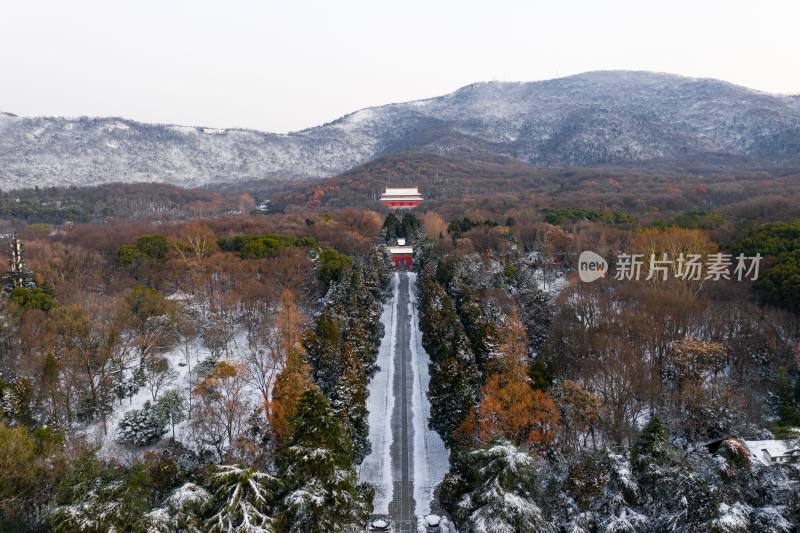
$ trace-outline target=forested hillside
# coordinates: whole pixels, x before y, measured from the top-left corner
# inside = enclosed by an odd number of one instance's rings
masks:
[[[33,229],[23,234],[25,263],[4,278],[0,396],[3,408],[0,435],[3,451],[0,517],[3,531],[326,531],[360,529],[371,509],[372,487],[358,482],[353,468],[370,448],[366,436],[366,387],[383,333],[377,310],[388,286],[388,260],[376,240],[382,221],[374,212],[341,212],[320,217],[239,217],[160,226],[142,224],[74,225],[55,233]]]
[[[519,212],[482,221],[475,216],[449,222],[428,212],[424,220],[429,239],[418,253],[420,316],[425,347],[432,357],[430,397],[433,408],[430,420],[450,448],[452,468],[439,489],[440,502],[463,531],[793,531],[798,523],[800,475],[797,465],[764,463],[761,446],[797,447],[800,398],[797,298],[796,223],[766,224],[727,245],[714,240],[715,231],[692,215],[649,227],[584,209],[545,209],[531,219]],[[614,279],[612,275],[588,285],[568,275],[568,285],[558,283],[558,273],[575,265],[578,252],[589,249],[611,258],[620,250],[643,254],[710,253],[720,250],[765,255],[767,268],[755,283],[648,277],[647,264],[640,281]]]
[[[430,417],[424,421],[448,447],[450,468],[431,503],[461,531],[794,531],[800,522],[800,470],[792,458],[770,462],[761,449],[796,449],[800,423],[799,212],[792,175],[747,178],[712,170],[703,184],[697,176],[581,170],[507,176],[473,191],[446,192],[456,184],[478,183],[455,167],[449,178],[438,157],[423,178],[438,167],[447,189],[420,187],[428,199],[419,210],[399,216],[380,212],[368,195],[348,207],[291,200],[269,211],[229,208],[219,199],[244,200],[239,193],[115,188],[120,206],[141,197],[170,199],[176,205],[212,202],[214,211],[178,209],[160,219],[121,216],[46,225],[7,220],[24,245],[22,258],[3,278],[0,342],[1,444],[6,453],[0,464],[0,529],[11,531],[362,531],[372,513],[376,487],[359,480],[359,467],[372,450],[368,408],[386,329],[382,317],[389,293],[391,268],[386,245],[403,238],[413,246],[416,294],[402,315],[419,327],[427,368]],[[648,257],[732,254],[729,278],[680,278],[674,262],[663,273],[650,265]],[[588,249],[609,260],[608,276],[588,284],[578,279],[578,256]],[[622,253],[645,255],[640,280],[615,278]],[[758,276],[738,280],[733,268],[737,254],[761,257]],[[114,195],[94,190],[58,191],[63,200],[85,204]]]

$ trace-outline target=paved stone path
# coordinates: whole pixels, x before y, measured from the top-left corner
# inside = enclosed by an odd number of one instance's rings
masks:
[[[395,401],[392,419],[392,428],[393,440],[391,448],[392,470],[394,482],[393,500],[389,505],[389,512],[397,533],[416,532],[415,502],[413,496],[413,431],[410,406],[413,389],[413,371],[411,367],[410,340],[411,317],[408,313],[409,306],[408,289],[408,276],[402,271],[399,275],[399,286],[397,306],[397,329],[395,341],[394,376],[393,384]]]

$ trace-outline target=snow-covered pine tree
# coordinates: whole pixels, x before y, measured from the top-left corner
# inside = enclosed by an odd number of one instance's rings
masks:
[[[555,531],[555,527],[544,515],[536,500],[538,495],[536,459],[505,441],[499,441],[487,448],[474,450],[457,458],[443,485],[442,501],[455,519],[460,531],[464,533],[487,533],[548,532]]]
[[[76,466],[87,469],[77,476],[67,480],[68,484],[76,483],[64,491],[64,497],[58,499],[61,504],[53,508],[49,516],[49,522],[54,532],[61,533],[85,532],[90,533],[102,533],[127,531],[136,532],[145,532],[150,522],[147,515],[150,510],[149,499],[152,481],[144,464],[136,464],[123,473],[105,471],[94,458],[86,458]]]
[[[172,388],[163,392],[156,405],[155,409],[165,425],[169,424],[172,431],[173,440],[175,436],[175,425],[183,421],[186,415],[185,408],[185,402],[182,395],[178,389]]]
[[[525,328],[528,340],[529,354],[533,355],[538,353],[546,340],[553,315],[552,307],[547,296],[531,279],[520,286],[516,292],[517,305],[520,312],[520,318]]]
[[[423,335],[423,344],[433,362],[441,361],[449,357],[456,357],[467,363],[474,363],[474,356],[470,349],[469,340],[459,319],[454,303],[444,290],[437,282],[426,277],[421,285],[420,300],[420,322]]]
[[[174,490],[164,501],[161,507],[152,510],[146,515],[147,527],[147,533],[171,533],[177,531],[184,533],[200,533],[205,531],[203,516],[211,507],[214,502],[214,496],[205,489],[191,482],[187,482]]]
[[[454,441],[454,433],[460,422],[466,418],[477,403],[478,393],[478,374],[474,365],[464,363],[456,357],[449,357],[442,361],[431,365],[431,381],[427,394],[431,405],[430,426],[438,432],[447,446],[452,446]]]
[[[342,421],[344,431],[354,443],[354,460],[359,463],[369,451],[368,430],[368,414],[366,410],[367,382],[377,369],[376,362],[378,348],[383,334],[383,326],[380,320],[381,304],[373,295],[368,284],[365,266],[356,261],[342,276],[341,280],[330,288],[327,301],[316,322],[314,329],[305,336],[304,343],[308,360],[314,371],[314,378],[321,391],[331,403],[336,417]]]
[[[391,264],[391,258],[386,245],[379,245],[372,250],[367,258],[365,266],[365,283],[375,300],[382,303],[386,298],[390,286],[392,265]]]
[[[351,440],[353,444],[353,461],[359,464],[370,451],[368,413],[366,406],[367,390],[364,369],[356,351],[348,340],[343,343],[341,352],[342,373],[330,394],[330,403],[335,418],[341,422],[345,437]]]
[[[313,329],[304,336],[303,343],[306,353],[307,360],[313,370],[314,380],[322,392],[327,396],[338,381],[342,371],[340,357],[341,334],[339,325],[328,310],[324,309],[317,319]]]
[[[671,454],[671,447],[668,441],[668,432],[667,428],[659,416],[653,416],[643,428],[631,450],[631,460],[635,467],[641,470],[654,463],[658,464],[669,459]]]
[[[285,490],[281,503],[279,522],[280,530],[290,533],[360,533],[371,509],[373,490],[368,484],[359,484],[352,463],[352,447],[335,418],[328,402],[317,388],[305,391],[297,405],[297,412],[291,420],[292,432],[285,447],[281,449],[280,471]]]
[[[205,525],[207,533],[270,533],[274,531],[272,514],[273,493],[277,483],[275,478],[268,474],[251,468],[244,468],[238,465],[217,465],[212,468],[208,481],[210,485],[215,488],[215,494],[218,504],[216,512],[206,521]]]
[[[498,343],[498,324],[502,323],[502,317],[495,313],[487,313],[484,309],[484,305],[479,291],[469,286],[463,290],[457,303],[458,314],[478,364],[482,365],[490,358]]]
[[[158,411],[151,406],[150,402],[146,402],[141,410],[137,409],[130,410],[125,413],[117,428],[116,441],[122,444],[127,444],[137,446],[145,446],[159,440],[166,431],[166,422],[160,415]]]
[[[352,344],[356,345],[359,355],[363,362],[367,376],[371,376],[375,370],[375,362],[379,345],[383,334],[383,326],[380,321],[381,307],[379,301],[374,298],[365,280],[364,268],[360,263],[356,263],[348,272],[336,289],[328,305],[328,309],[341,328],[343,339],[350,339]]]

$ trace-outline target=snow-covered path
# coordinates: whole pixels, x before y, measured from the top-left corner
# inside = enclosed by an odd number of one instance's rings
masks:
[[[397,315],[398,276],[392,278],[392,297],[384,304],[381,318],[385,331],[379,350],[377,361],[380,370],[372,379],[369,385],[370,394],[367,401],[370,443],[372,447],[371,452],[360,465],[359,476],[361,480],[371,483],[376,489],[373,513],[388,516],[388,506],[393,496],[393,492],[390,450],[393,438],[390,421],[394,406],[393,383],[394,359],[394,340],[396,335]]]
[[[377,489],[373,513],[377,515],[392,515],[396,531],[417,531],[417,518],[430,513],[434,490],[449,469],[449,454],[438,434],[429,428],[427,422],[430,411],[430,405],[427,397],[429,357],[422,347],[416,307],[416,273],[398,273],[392,279],[392,298],[384,306],[382,317],[385,331],[378,357],[379,371],[369,385],[370,393],[368,404],[372,450],[362,464],[359,472],[361,480],[372,483]]]
[[[416,273],[408,273],[409,314],[411,318],[411,332],[409,340],[411,355],[411,363],[414,374],[412,404],[414,439],[414,497],[416,504],[416,515],[424,516],[430,513],[434,490],[443,479],[450,467],[449,454],[439,434],[427,425],[430,414],[430,405],[427,395],[430,380],[429,371],[430,358],[422,345],[422,337],[418,321],[416,289]]]

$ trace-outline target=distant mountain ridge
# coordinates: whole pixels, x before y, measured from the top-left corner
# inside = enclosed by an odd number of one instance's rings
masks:
[[[614,164],[666,160],[699,162],[729,158],[781,165],[800,163],[800,97],[763,93],[717,80],[638,71],[599,71],[539,82],[486,82],[469,85],[445,96],[362,109],[327,124],[288,134],[276,134],[240,129],[223,129],[142,123],[122,118],[85,118],[22,117],[0,112],[0,188],[64,185],[86,185],[119,181],[162,182],[185,186],[274,178],[327,178],[379,157],[412,150],[482,161],[510,157],[532,165],[551,167]]]

